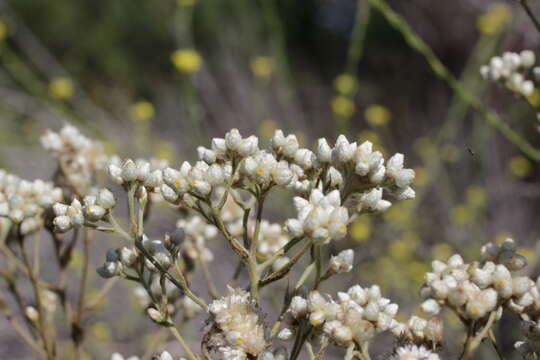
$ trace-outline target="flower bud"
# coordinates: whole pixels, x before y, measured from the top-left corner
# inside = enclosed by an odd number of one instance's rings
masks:
[[[137,168],[135,164],[131,159],[127,159],[122,166],[121,176],[123,181],[125,182],[129,182],[134,181],[137,179]]]
[[[97,204],[107,210],[111,209],[115,206],[116,202],[115,198],[111,191],[107,190],[109,189],[104,188],[99,191],[97,198]]]

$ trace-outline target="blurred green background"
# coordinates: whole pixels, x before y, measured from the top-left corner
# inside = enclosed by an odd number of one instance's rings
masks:
[[[49,158],[40,150],[38,138],[45,128],[58,129],[66,120],[80,126],[83,131],[105,142],[109,152],[124,155],[168,158],[176,167],[182,159],[194,159],[196,145],[208,145],[211,139],[236,126],[244,134],[258,134],[265,143],[277,127],[296,134],[308,148],[322,135],[333,140],[339,132],[359,141],[370,140],[385,153],[403,152],[416,173],[416,200],[397,204],[381,217],[361,217],[353,224],[349,242],[335,245],[340,248],[355,246],[359,271],[328,287],[329,292],[356,282],[381,284],[385,293],[404,305],[404,314],[411,314],[418,302],[417,291],[433,258],[445,259],[455,250],[474,260],[482,243],[514,236],[537,271],[540,185],[537,162],[509,142],[433,73],[424,56],[413,50],[377,9],[371,8],[366,0],[54,0],[0,0],[0,166],[27,177],[48,177],[54,170],[46,165]],[[539,92],[525,102],[482,80],[477,70],[492,56],[507,50],[538,49],[540,38],[516,1],[461,0],[449,1],[412,0],[388,2],[401,15],[470,93],[498,112],[503,121],[533,145],[540,147],[534,108],[540,104]],[[93,339],[104,352],[125,346],[129,354],[138,352],[144,346],[129,338],[142,324],[117,325],[126,332],[115,331],[105,318],[93,320]],[[0,352],[8,351],[16,358],[25,358],[24,349],[15,349],[10,337],[1,337]],[[517,334],[511,334],[502,347],[510,349]],[[268,215],[281,222],[276,208]]]

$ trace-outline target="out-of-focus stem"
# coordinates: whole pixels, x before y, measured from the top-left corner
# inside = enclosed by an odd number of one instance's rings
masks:
[[[534,25],[536,29],[540,32],[540,23],[532,11],[532,10],[529,5],[527,0],[518,0],[524,10]]]
[[[41,295],[41,291],[38,284],[38,280],[36,275],[34,271],[31,266],[31,263],[23,243],[23,239],[21,237],[18,242],[20,247],[22,259],[25,266],[27,268],[28,276],[34,292],[36,302],[36,306],[38,314],[38,332],[43,344],[44,349],[48,360],[53,360],[55,357],[54,344],[49,341],[47,334],[53,332],[48,331],[45,320],[45,309],[44,309]]]
[[[199,258],[198,262],[201,267],[203,271],[204,276],[208,286],[208,290],[212,298],[216,299],[220,297],[219,293],[216,286],[211,273],[205,260]]]
[[[175,327],[169,327],[169,329],[173,335],[177,340],[179,342],[183,349],[186,353],[187,357],[191,360],[199,360],[198,358],[192,351],[179,332]]]

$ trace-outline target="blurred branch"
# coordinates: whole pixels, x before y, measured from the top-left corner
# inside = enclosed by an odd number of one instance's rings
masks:
[[[498,130],[508,140],[515,145],[527,156],[536,161],[540,162],[540,151],[533,146],[524,138],[509,127],[499,116],[496,112],[488,108],[477,98],[466,89],[461,83],[441,62],[430,47],[416,34],[403,17],[390,8],[384,0],[369,0],[372,5],[380,11],[391,26],[396,30],[401,33],[408,45],[422,55],[427,61],[435,75],[444,80],[457,95],[466,103],[483,117],[486,122]]]
[[[352,33],[348,51],[347,66],[346,71],[352,74],[356,74],[358,64],[363,55],[366,31],[369,23],[370,15],[370,4],[368,0],[358,0],[357,3],[356,18],[354,27]]]
[[[540,23],[538,19],[536,18],[529,5],[527,0],[517,0],[520,4],[534,25],[536,29],[540,32]]]

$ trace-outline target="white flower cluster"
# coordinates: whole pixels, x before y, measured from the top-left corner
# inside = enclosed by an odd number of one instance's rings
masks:
[[[53,207],[55,215],[53,222],[57,232],[65,232],[73,228],[80,227],[86,223],[94,223],[104,219],[105,215],[116,205],[116,200],[113,194],[108,189],[103,188],[94,195],[88,195],[83,198],[83,204],[77,198],[73,199],[70,205],[61,203],[55,203]]]
[[[185,238],[180,247],[183,255],[187,256],[192,260],[200,260],[205,262],[209,262],[213,260],[213,253],[205,246],[209,241],[217,236],[218,232],[216,227],[207,223],[200,215],[193,215],[186,218],[179,219],[176,224],[177,228],[182,230],[185,234]]]
[[[426,348],[422,346],[410,345],[406,345],[397,348],[394,354],[388,360],[441,360],[438,354],[434,353]]]
[[[151,190],[158,188],[163,184],[163,176],[162,169],[167,164],[157,161],[149,161],[142,159],[138,159],[134,161],[132,159],[128,159],[123,162],[117,157],[113,157],[108,165],[108,174],[113,181],[120,185],[128,185],[133,183],[137,183]]]
[[[67,123],[58,133],[50,130],[47,130],[40,140],[43,147],[53,155],[59,161],[61,169],[68,179],[71,185],[81,192],[80,195],[84,195],[90,190],[92,179],[95,173],[104,167],[108,159],[105,153],[103,145],[99,141],[94,141],[81,134],[77,128]]]
[[[319,242],[327,242],[330,240],[341,240],[346,234],[349,217],[347,208],[341,206],[341,199],[339,190],[333,190],[325,196],[320,190],[316,189],[311,192],[308,200],[301,197],[294,197],[294,204],[298,214],[296,218],[287,220],[285,226],[286,231],[293,237],[305,236],[313,239]]]
[[[44,222],[42,214],[46,209],[51,207],[56,202],[62,200],[62,189],[54,187],[52,183],[41,180],[27,181],[8,173],[4,170],[0,168],[0,217],[4,217],[10,220],[14,224],[20,225],[19,230],[22,236],[37,231],[42,227]]]
[[[394,333],[398,334],[409,342],[419,345],[424,345],[433,348],[441,344],[443,336],[443,323],[441,318],[437,317],[433,317],[428,320],[422,318],[415,315],[412,315],[406,324],[400,323],[395,329]]]
[[[278,223],[273,223],[263,219],[260,224],[259,233],[257,243],[257,253],[264,258],[271,256],[288,243],[290,239],[290,237],[284,230],[282,225]],[[238,237],[242,236],[244,231],[243,225],[243,221],[241,218],[227,225],[229,232],[232,236]],[[255,228],[255,222],[253,219],[249,219],[247,227],[248,231],[248,238],[253,239]]]
[[[535,67],[536,59],[535,53],[530,50],[524,50],[520,53],[506,52],[501,56],[496,56],[491,59],[488,65],[485,65],[480,68],[480,72],[484,79],[500,82],[511,91],[519,95],[526,97],[530,96],[536,87],[533,81],[527,78],[532,67],[534,67],[532,71],[535,77],[540,76],[540,67]]]
[[[398,305],[393,303],[388,299],[381,296],[380,288],[376,285],[364,289],[359,285],[355,285],[346,292],[338,292],[338,301],[333,300],[330,296],[324,296],[317,291],[310,292],[306,300],[298,295],[292,298],[288,311],[294,319],[307,318],[313,327],[317,327],[338,344],[346,346],[353,342],[363,343],[368,341],[378,333],[389,330],[399,330],[398,323],[394,318],[398,311]],[[286,339],[292,335],[292,331],[286,327],[279,333],[280,338]]]
[[[422,290],[423,297],[428,298],[421,306],[421,310],[427,314],[434,315],[438,313],[444,305],[452,307],[461,317],[468,319],[481,319],[493,311],[497,311],[499,318],[502,311],[501,304],[517,312],[522,312],[540,308],[540,293],[534,281],[525,276],[518,276],[512,272],[521,269],[527,264],[524,258],[515,253],[516,247],[513,239],[507,239],[501,246],[490,244],[483,247],[482,251],[485,261],[482,265],[477,262],[464,263],[460,255],[456,254],[450,257],[446,263],[436,260],[432,264],[433,271],[426,275],[426,283]]]
[[[350,143],[345,136],[340,135],[332,149],[325,139],[319,139],[317,154],[318,161],[329,166],[326,183],[332,187],[336,186],[343,190],[344,186],[342,179],[354,174],[354,183],[348,184],[354,192],[358,192],[359,208],[377,211],[385,211],[391,204],[387,201],[382,199],[382,189],[385,188],[399,199],[410,199],[415,197],[415,192],[411,187],[415,174],[413,170],[404,168],[404,156],[398,153],[391,157],[386,164],[382,153],[378,151],[373,151],[373,143],[366,141],[358,146],[356,142]]]
[[[119,353],[113,353],[111,356],[110,360],[139,360],[141,359],[137,356],[131,356],[126,358]],[[165,351],[164,351],[161,353],[153,356],[152,359],[155,360],[173,360],[172,356],[169,352]],[[179,360],[185,360],[183,358]]]
[[[209,311],[212,316],[213,324],[220,332],[213,335],[220,337],[221,342],[217,350],[222,355],[223,359],[246,359],[249,355],[256,356],[263,352],[267,345],[264,334],[264,328],[258,316],[254,311],[254,305],[253,301],[248,293],[241,289],[234,289],[229,287],[229,294],[226,296],[212,302],[209,307]]]

